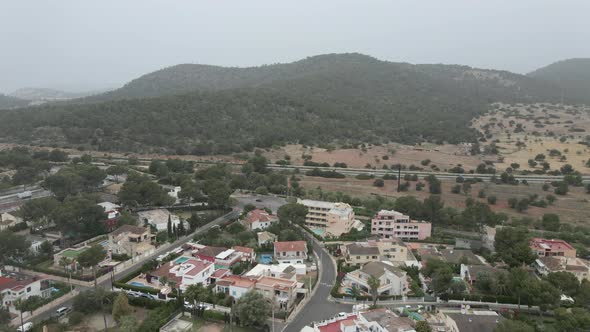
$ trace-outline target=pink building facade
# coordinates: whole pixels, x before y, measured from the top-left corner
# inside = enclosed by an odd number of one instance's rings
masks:
[[[394,210],[380,210],[373,218],[371,224],[371,233],[386,239],[393,238],[399,238],[403,240],[423,240],[431,236],[432,225],[428,222],[422,221],[411,220],[410,217]]]

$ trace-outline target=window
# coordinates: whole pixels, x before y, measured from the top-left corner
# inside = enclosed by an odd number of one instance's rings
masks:
[[[27,287],[26,291],[27,289],[27,293],[31,292],[31,287]]]

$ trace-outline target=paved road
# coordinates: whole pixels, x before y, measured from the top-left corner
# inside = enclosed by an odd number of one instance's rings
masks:
[[[265,207],[269,208],[276,214],[279,208],[283,205],[287,203],[284,198],[270,195],[252,195],[236,193],[231,196],[236,200],[236,204],[235,209],[243,210],[243,207],[248,204],[251,204],[258,207]]]
[[[306,235],[311,239],[313,251],[317,254],[320,259],[320,268],[322,269],[321,278],[317,289],[310,300],[289,324],[284,331],[287,332],[298,332],[304,327],[315,321],[321,321],[334,316],[340,312],[352,312],[352,304],[341,304],[332,302],[328,300],[332,287],[335,283],[337,272],[332,260],[327,252],[309,235]]]
[[[176,242],[174,246],[168,247],[160,247],[148,258],[141,260],[116,274],[114,279],[119,279],[138,268],[150,258],[154,258],[166,252],[183,245],[192,240],[195,235],[205,232],[214,225],[218,225],[228,221],[229,220],[238,217],[241,210],[234,209],[232,212],[220,217],[201,227],[191,234],[180,239]],[[26,320],[36,323],[50,318],[56,308],[54,308],[37,315],[33,320]],[[111,289],[112,286],[110,277],[102,282],[98,283],[98,286],[107,289]],[[80,292],[91,289],[92,287],[75,286]],[[61,306],[72,306],[72,299],[63,303]]]
[[[275,170],[286,170],[291,171],[296,169],[302,172],[308,171],[317,168],[323,170],[335,171],[350,176],[355,176],[361,174],[380,176],[387,174],[397,175],[397,170],[362,169],[350,168],[326,167],[317,167],[293,165],[283,165],[269,164],[267,168]],[[407,174],[413,175],[415,174],[422,178],[429,175],[434,175],[440,179],[455,180],[458,176],[462,176],[465,178],[478,178],[489,182],[493,175],[494,174],[473,174],[465,173],[461,174],[457,173],[418,171],[402,170],[401,173],[402,177]],[[563,180],[563,176],[537,175],[525,175],[513,174],[516,180],[525,180],[530,183],[542,183],[554,181],[559,181]],[[584,183],[590,183],[590,175],[582,175],[582,179]],[[495,175],[499,179],[499,173]]]

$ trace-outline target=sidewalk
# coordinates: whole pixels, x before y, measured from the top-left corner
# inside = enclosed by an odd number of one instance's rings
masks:
[[[58,298],[53,301],[42,306],[36,309],[31,312],[24,312],[22,316],[22,321],[27,322],[30,320],[34,319],[39,315],[49,310],[56,308],[66,301],[68,301],[80,293],[77,289],[75,289],[68,293],[63,296]],[[20,326],[21,322],[20,314],[19,316],[15,318],[11,321],[10,325],[16,327]]]

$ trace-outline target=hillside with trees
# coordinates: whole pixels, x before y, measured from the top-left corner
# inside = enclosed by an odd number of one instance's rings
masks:
[[[590,100],[590,58],[577,58],[560,61],[554,63],[536,70],[528,74],[529,77],[550,81],[557,85],[563,94],[564,102],[569,103],[583,101],[589,104]]]
[[[28,105],[29,101],[27,100],[22,99],[6,95],[0,93],[0,110],[14,108],[19,107],[23,107],[27,105]]]
[[[331,54],[312,57],[292,63],[248,68],[227,68],[198,65],[181,65],[164,69],[138,78],[120,89],[100,95],[57,104],[7,111],[0,114],[0,138],[6,141],[81,147],[101,150],[195,154],[231,153],[289,143],[318,145],[336,142],[343,144],[398,142],[411,144],[424,141],[457,143],[476,140],[479,134],[468,126],[471,119],[485,111],[490,102],[556,101],[560,94],[553,83],[507,72],[452,65],[415,65],[382,61],[360,54]]]

